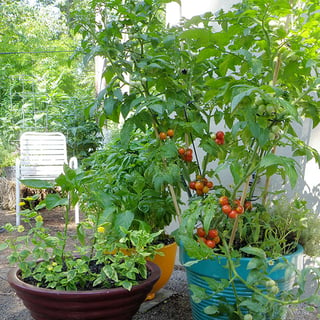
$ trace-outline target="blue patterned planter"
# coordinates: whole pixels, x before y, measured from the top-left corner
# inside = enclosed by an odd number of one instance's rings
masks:
[[[207,293],[211,295],[214,293],[208,285],[206,281],[201,278],[202,276],[212,278],[218,281],[222,279],[229,279],[229,272],[227,267],[226,269],[227,259],[222,256],[218,259],[210,260],[203,260],[190,266],[186,266],[187,279],[189,284],[193,284],[205,288]],[[211,300],[203,300],[199,303],[196,303],[191,299],[192,312],[194,320],[206,320],[219,319],[228,320],[229,318],[225,316],[212,317],[204,313],[203,309],[210,305],[214,305],[218,306],[221,298],[227,299],[228,304],[232,305],[236,302],[231,285],[223,291],[218,293]],[[273,272],[268,276],[275,281],[281,291],[286,291],[291,289],[295,279],[295,275],[284,269],[280,269],[275,272]],[[292,254],[284,256],[284,259],[297,266],[302,265],[303,253],[303,249],[300,245],[297,251]],[[241,258],[239,268],[238,266],[237,271],[242,278],[246,279],[250,270],[247,270],[247,266],[251,258]],[[250,297],[252,293],[243,283],[236,279],[234,282],[239,296],[246,297]],[[194,260],[189,257],[183,247],[184,246],[180,246],[180,260],[182,264]],[[281,257],[275,264],[284,260]]]

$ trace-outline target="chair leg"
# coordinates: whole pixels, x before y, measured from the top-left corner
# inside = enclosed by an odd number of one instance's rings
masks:
[[[20,182],[17,178],[16,180],[16,225],[19,226],[20,224]]]
[[[79,224],[79,206],[78,202],[75,206],[74,211],[75,209],[75,223],[76,225]]]

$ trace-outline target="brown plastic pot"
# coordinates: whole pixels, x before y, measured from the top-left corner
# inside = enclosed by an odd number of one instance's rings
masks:
[[[147,266],[151,273],[147,279],[135,286],[129,291],[123,288],[104,289],[85,291],[65,291],[41,288],[30,285],[20,280],[18,276],[20,272],[19,268],[15,268],[8,272],[8,282],[15,291],[35,320],[116,320],[127,320],[132,319],[133,315],[138,311],[139,307],[151,290],[153,286],[160,276],[160,268],[155,264],[151,262],[147,262]]]

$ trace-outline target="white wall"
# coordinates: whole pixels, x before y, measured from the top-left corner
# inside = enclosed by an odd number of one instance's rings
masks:
[[[179,21],[180,17],[190,18],[193,16],[202,14],[209,11],[215,12],[221,9],[228,10],[231,6],[240,1],[236,0],[181,0],[181,7],[176,3],[171,3],[167,4],[167,23],[172,24],[170,25],[177,24]]]

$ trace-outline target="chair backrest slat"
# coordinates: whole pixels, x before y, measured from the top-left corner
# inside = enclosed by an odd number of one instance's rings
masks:
[[[27,132],[22,134],[20,141],[20,179],[45,179],[52,180],[56,178],[59,174],[63,172],[63,165],[67,163],[67,159],[66,140],[63,134],[56,132],[46,132],[42,133],[38,132]]]

